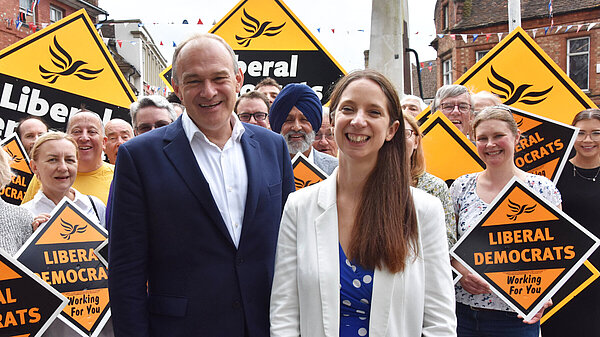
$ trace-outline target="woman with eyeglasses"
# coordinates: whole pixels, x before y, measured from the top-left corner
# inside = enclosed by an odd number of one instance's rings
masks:
[[[562,196],[564,211],[575,220],[595,235],[600,237],[600,209],[599,205],[600,197],[600,109],[589,109],[580,112],[574,117],[572,125],[580,129],[574,145],[576,153],[566,164],[559,179],[557,186]],[[591,336],[600,331],[600,307],[597,303],[600,298],[600,285],[597,281],[592,283],[559,310],[542,325],[542,332],[544,337],[563,336]],[[600,267],[600,252],[596,251],[588,259],[596,268]]]
[[[465,175],[457,178],[450,188],[450,195],[453,202],[457,220],[457,231],[459,238],[479,222],[491,203],[513,177],[516,177],[554,205],[560,208],[561,200],[560,194],[550,179],[522,171],[514,164],[514,152],[521,135],[513,116],[507,109],[489,106],[476,115],[473,122],[473,133],[478,153],[487,166],[484,171]],[[453,259],[452,264],[462,275],[456,287],[456,311],[458,322],[457,333],[459,337],[539,337],[540,328],[539,321],[545,308],[551,304],[550,300],[530,321],[523,321],[512,308],[499,297],[491,292],[489,285],[479,277],[471,273],[457,261]]]
[[[448,187],[443,180],[425,171],[425,161],[424,150],[422,144],[422,135],[418,127],[418,123],[411,113],[407,111],[403,113],[405,124],[405,133],[406,139],[407,155],[410,167],[411,181],[411,186],[421,189],[432,195],[437,197],[441,201],[444,208],[447,237],[449,248],[456,243],[456,223],[453,205],[448,192]]]
[[[381,74],[372,70],[363,70],[350,73],[338,81],[331,95],[330,106],[334,116],[334,133],[339,149],[339,166],[326,180],[290,194],[283,213],[277,246],[271,301],[271,336],[347,337],[384,336],[390,337],[411,336],[456,336],[453,291],[443,220],[443,210],[439,200],[423,191],[410,187],[410,172],[406,161],[405,130],[399,99],[392,83]]]

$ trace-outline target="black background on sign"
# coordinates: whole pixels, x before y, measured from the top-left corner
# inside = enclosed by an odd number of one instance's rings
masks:
[[[305,82],[309,87],[319,86],[323,86],[323,97],[320,103],[324,104],[328,101],[330,92],[334,83],[344,75],[337,65],[321,50],[315,51],[236,51],[240,61],[244,61],[247,67],[251,61],[257,61],[261,62],[268,61],[284,61],[288,63],[288,69],[291,69],[291,55],[298,55],[298,59],[296,77],[277,77],[273,75],[274,66],[270,68],[270,74],[264,77],[261,70],[260,76],[254,77],[249,74],[247,70],[244,76],[244,84],[256,84],[265,77],[270,76],[283,86],[289,83],[298,83]]]
[[[549,162],[557,158],[561,158],[555,168],[555,169],[551,175],[544,175],[553,181],[556,176],[561,163],[568,159],[567,148],[574,134],[574,130],[563,126],[559,124],[552,123],[529,115],[523,115],[523,117],[541,122],[541,124],[525,132],[523,132],[521,136],[529,139],[529,135],[533,135],[537,132],[541,138],[544,138],[544,140],[518,152],[515,149],[515,159],[519,157],[523,158],[525,154],[534,150],[538,150],[546,144],[551,143],[553,148],[557,148],[553,145],[554,140],[560,139],[563,145],[562,149],[553,153],[552,153],[546,148],[550,154],[530,164],[527,163],[519,169],[528,172],[533,169]],[[517,123],[518,123],[521,116],[518,111],[511,109]]]
[[[15,303],[1,305],[0,314],[4,323],[5,317],[5,313],[9,311],[15,312],[15,310],[27,309],[35,307],[39,308],[38,312],[41,316],[40,321],[36,323],[0,328],[0,336],[12,336],[28,334],[34,336],[41,328],[54,312],[61,304],[62,300],[49,291],[40,284],[32,279],[4,257],[0,255],[0,260],[16,272],[23,277],[19,279],[0,281],[0,288],[6,296],[5,289],[10,288],[12,297],[18,301]],[[20,317],[15,314],[15,318],[20,322]],[[26,318],[29,315],[25,314]]]
[[[40,90],[39,96],[47,101],[50,107],[55,103],[60,103],[65,104],[70,112],[71,107],[79,108],[83,104],[88,109],[97,113],[103,118],[105,107],[112,110],[112,118],[121,118],[130,122],[129,110],[119,106],[92,99],[79,95],[63,91],[3,74],[0,74],[0,94],[4,89],[5,83],[9,83],[13,85],[10,102],[14,103],[18,103],[21,93],[22,86],[28,86],[31,90],[36,89]],[[17,121],[30,115],[26,112],[21,112],[0,107],[0,117],[6,121],[7,119]],[[65,131],[66,127],[66,121],[62,124],[51,119],[49,111],[46,115],[40,116],[51,128],[56,130]],[[28,100],[28,104],[31,97],[31,91]],[[98,88],[99,91],[104,88]]]
[[[540,270],[558,268],[566,268],[559,277],[546,288],[530,306],[528,311],[516,301],[511,302],[527,315],[544,297],[568,272],[594,244],[593,240],[565,219],[553,209],[549,207],[545,208],[560,220],[548,221],[542,221],[534,223],[513,224],[490,226],[483,227],[479,225],[485,222],[503,202],[514,189],[518,187],[537,202],[537,207],[542,207],[541,199],[520,186],[515,182],[505,193],[504,197],[495,203],[485,216],[460,244],[454,247],[454,251],[463,261],[469,265],[484,279],[491,284],[496,284],[484,273],[508,271],[531,270]],[[478,266],[474,264],[474,252],[481,252],[503,250],[509,251],[514,249],[521,250],[527,248],[540,248],[567,245],[575,245],[574,251],[576,255],[573,259],[569,260],[564,259],[546,262],[537,262],[496,265],[487,265],[483,264]],[[553,241],[538,242],[522,244],[510,244],[511,248],[507,248],[507,245],[489,245],[488,232],[494,231],[536,228],[550,227],[550,234],[554,237]],[[495,286],[496,290],[503,294],[508,299],[512,299],[501,287]],[[561,257],[564,257],[564,251],[562,251]]]

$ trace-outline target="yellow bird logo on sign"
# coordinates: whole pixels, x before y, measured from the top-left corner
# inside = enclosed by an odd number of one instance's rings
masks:
[[[55,35],[54,38],[54,46],[49,46],[49,51],[52,56],[51,61],[58,70],[52,71],[45,68],[41,65],[38,66],[41,73],[41,77],[48,81],[50,83],[55,83],[59,77],[64,77],[72,75],[84,80],[92,80],[96,78],[98,74],[102,72],[104,69],[94,70],[82,67],[87,64],[87,62],[80,60],[73,61],[73,59],[69,53],[59,44]]]
[[[248,47],[253,39],[257,38],[263,35],[266,36],[274,36],[281,33],[282,29],[286,23],[276,26],[268,27],[273,23],[270,21],[266,21],[262,23],[258,20],[247,13],[245,9],[243,11],[243,16],[241,19],[245,31],[252,35],[247,36],[243,36],[235,35],[238,44],[244,47]]]

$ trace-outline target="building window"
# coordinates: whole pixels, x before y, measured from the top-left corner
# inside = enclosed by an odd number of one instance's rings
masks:
[[[50,22],[52,23],[56,22],[60,20],[64,17],[64,13],[62,9],[52,6],[50,6]]]
[[[448,6],[447,4],[443,6],[442,11],[442,19],[443,29],[447,29],[449,26],[449,15]]]
[[[581,38],[571,39],[567,40],[567,73],[572,80],[583,90],[589,90],[589,47],[590,41],[589,37]]]
[[[19,0],[19,20],[23,22],[35,22],[35,14],[32,10],[32,5],[35,0]]]
[[[453,83],[452,78],[452,58],[445,60],[442,64],[443,80],[443,84],[446,85],[451,84]]]
[[[480,51],[476,51],[476,62],[480,62],[478,61],[480,60],[490,51],[488,50],[484,50]]]

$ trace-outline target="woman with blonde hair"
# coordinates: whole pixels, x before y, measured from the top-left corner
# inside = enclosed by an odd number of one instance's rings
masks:
[[[9,254],[13,256],[26,241],[32,233],[31,225],[33,218],[32,214],[28,211],[15,205],[9,204],[0,198],[0,248]],[[11,170],[9,162],[10,156],[0,147],[0,188],[3,188],[10,183],[14,175]]]
[[[442,203],[444,209],[447,237],[449,248],[456,243],[456,223],[453,205],[448,192],[448,187],[443,180],[427,172],[426,173],[425,157],[422,142],[422,136],[416,120],[411,114],[404,112],[406,144],[411,177],[411,186],[418,188],[438,198]]]
[[[65,196],[76,205],[92,220],[105,227],[105,206],[100,199],[93,196],[84,195],[72,187],[77,175],[78,157],[78,149],[77,144],[71,136],[61,132],[49,132],[38,138],[31,151],[31,168],[37,178],[41,183],[41,187],[32,200],[22,205],[36,216],[33,225],[35,231],[40,224],[49,220],[51,212]]]
[[[456,179],[450,188],[450,195],[453,202],[457,218],[457,230],[459,238],[471,227],[477,224],[491,203],[512,178],[516,177],[554,205],[560,208],[561,196],[553,183],[547,178],[522,171],[514,164],[514,152],[520,138],[520,132],[512,115],[508,109],[500,107],[488,107],[475,116],[473,123],[473,134],[479,156],[487,164],[484,171],[465,175]],[[544,310],[551,302],[547,303],[530,321],[523,322],[512,309],[499,297],[492,293],[487,283],[464,267],[454,259],[451,264],[463,275],[456,287],[456,312],[458,320],[457,336],[528,337],[539,337],[539,322]]]
[[[330,107],[334,117],[335,138],[339,148],[339,167],[324,181],[290,194],[283,213],[277,247],[271,302],[271,336],[351,337],[360,336],[455,336],[454,295],[443,223],[443,209],[438,199],[410,186],[410,174],[406,160],[405,127],[398,96],[393,85],[381,74],[372,70],[362,70],[350,73],[338,81],[330,97]]]

